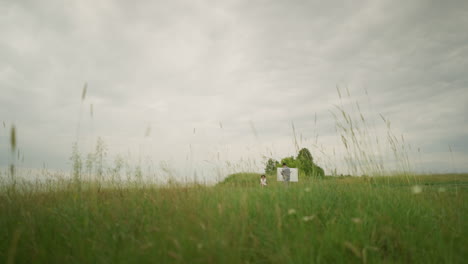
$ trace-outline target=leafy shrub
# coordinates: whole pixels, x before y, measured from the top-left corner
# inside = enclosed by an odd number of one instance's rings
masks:
[[[280,163],[270,158],[266,164],[265,173],[271,175],[276,173],[276,168],[281,167],[283,163],[286,163],[288,167],[293,168],[299,168],[299,173],[305,176],[310,177],[324,177],[325,174],[323,169],[317,165],[313,162],[313,158],[310,152],[307,148],[302,148],[299,152],[296,158],[293,156],[283,158]]]

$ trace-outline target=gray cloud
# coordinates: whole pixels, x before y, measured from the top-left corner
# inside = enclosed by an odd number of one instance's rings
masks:
[[[52,167],[67,168],[72,142],[78,137],[84,151],[91,150],[97,136],[103,136],[112,153],[143,153],[155,160],[184,160],[191,147],[198,161],[209,159],[223,151],[221,159],[260,159],[261,155],[271,155],[277,158],[294,153],[291,123],[295,125],[304,145],[313,148],[316,136],[328,156],[343,148],[334,130],[334,121],[329,111],[341,103],[348,109],[355,101],[359,102],[375,133],[385,137],[384,123],[379,120],[380,113],[389,118],[396,133],[404,133],[407,143],[422,150],[418,164],[436,171],[445,166],[460,171],[468,171],[462,158],[451,161],[445,157],[449,145],[459,158],[468,156],[465,146],[468,133],[468,78],[464,72],[468,65],[468,5],[463,1],[359,1],[337,1],[326,3],[322,1],[149,1],[137,4],[126,1],[72,1],[65,5],[60,1],[16,1],[0,5],[0,85],[0,116],[9,125],[15,122],[19,132],[20,146],[25,155],[25,166],[38,167],[45,162]],[[346,98],[340,103],[336,90],[337,84],[346,95],[345,86],[350,90],[351,99]],[[81,88],[86,81],[89,85],[87,98],[81,106]],[[0,128],[0,142],[7,147],[7,128]],[[8,163],[8,150],[2,147],[0,151],[2,166]],[[152,130],[150,138],[143,138],[148,125]],[[323,154],[316,148],[313,153],[320,159]],[[94,108],[94,117],[89,114],[90,103]]]

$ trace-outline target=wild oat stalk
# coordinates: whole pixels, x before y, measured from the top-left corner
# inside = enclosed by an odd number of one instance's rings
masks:
[[[342,94],[339,88],[337,87],[338,94],[340,99],[340,105],[335,106],[335,111],[330,112],[335,119],[336,129],[340,137],[346,152],[345,162],[350,172],[355,175],[362,174],[376,176],[382,176],[388,174],[384,162],[382,148],[381,144],[382,140],[371,130],[358,102],[352,106],[351,112],[345,110],[342,101]],[[411,175],[411,167],[407,152],[408,150],[402,135],[400,140],[391,130],[390,121],[380,115],[386,126],[387,132],[387,136],[386,140],[392,152],[396,162],[395,166],[399,174],[407,175]],[[347,89],[348,99],[350,99],[349,92]]]
[[[16,186],[15,167],[15,153],[17,146],[17,142],[16,129],[15,125],[12,125],[10,132],[10,143],[12,159],[10,166],[10,175],[13,186],[13,191],[15,191]]]

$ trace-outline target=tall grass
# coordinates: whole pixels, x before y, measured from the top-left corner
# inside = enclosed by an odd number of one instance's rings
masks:
[[[385,127],[386,131],[386,136],[382,138],[381,133],[363,112],[359,103],[353,100],[347,87],[345,96],[341,89],[337,87],[338,96],[340,101],[338,105],[335,105],[335,111],[330,111],[335,121],[335,127],[343,145],[345,150],[344,160],[348,170],[351,175],[383,176],[393,174],[406,176],[408,181],[414,173],[408,153],[408,146],[405,141],[403,135],[397,136],[393,131],[391,127],[391,122],[381,114],[378,114]],[[388,149],[390,150],[392,157],[387,156]],[[392,164],[387,164],[393,160]]]
[[[466,185],[445,185],[443,192],[435,185],[423,185],[420,192],[415,192],[411,185],[403,185],[401,180],[392,185],[378,183],[382,178],[373,179],[373,185],[365,184],[366,178],[337,177],[319,181],[309,181],[285,187],[269,179],[271,184],[265,189],[258,186],[258,175],[236,175],[247,180],[240,184],[223,184],[213,187],[197,185],[188,187],[124,186],[120,188],[105,188],[89,185],[79,191],[73,184],[45,192],[15,194],[7,200],[3,192],[0,196],[0,259],[14,263],[250,263],[375,263],[379,262],[398,263],[462,263],[468,256],[466,249],[467,235]],[[462,183],[468,183],[468,176],[458,176]]]

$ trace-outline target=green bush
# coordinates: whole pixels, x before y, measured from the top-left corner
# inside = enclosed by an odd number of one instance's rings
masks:
[[[292,156],[281,159],[281,162],[278,162],[270,158],[267,162],[265,170],[265,174],[276,174],[276,168],[281,167],[283,163],[286,163],[288,167],[293,168],[299,168],[299,174],[308,177],[319,177],[321,178],[325,176],[324,170],[313,162],[313,158],[310,152],[307,148],[302,148],[299,152],[296,158]]]
[[[271,158],[267,161],[265,171],[266,176],[267,175],[275,175],[276,173],[276,169],[279,165],[279,162]]]

